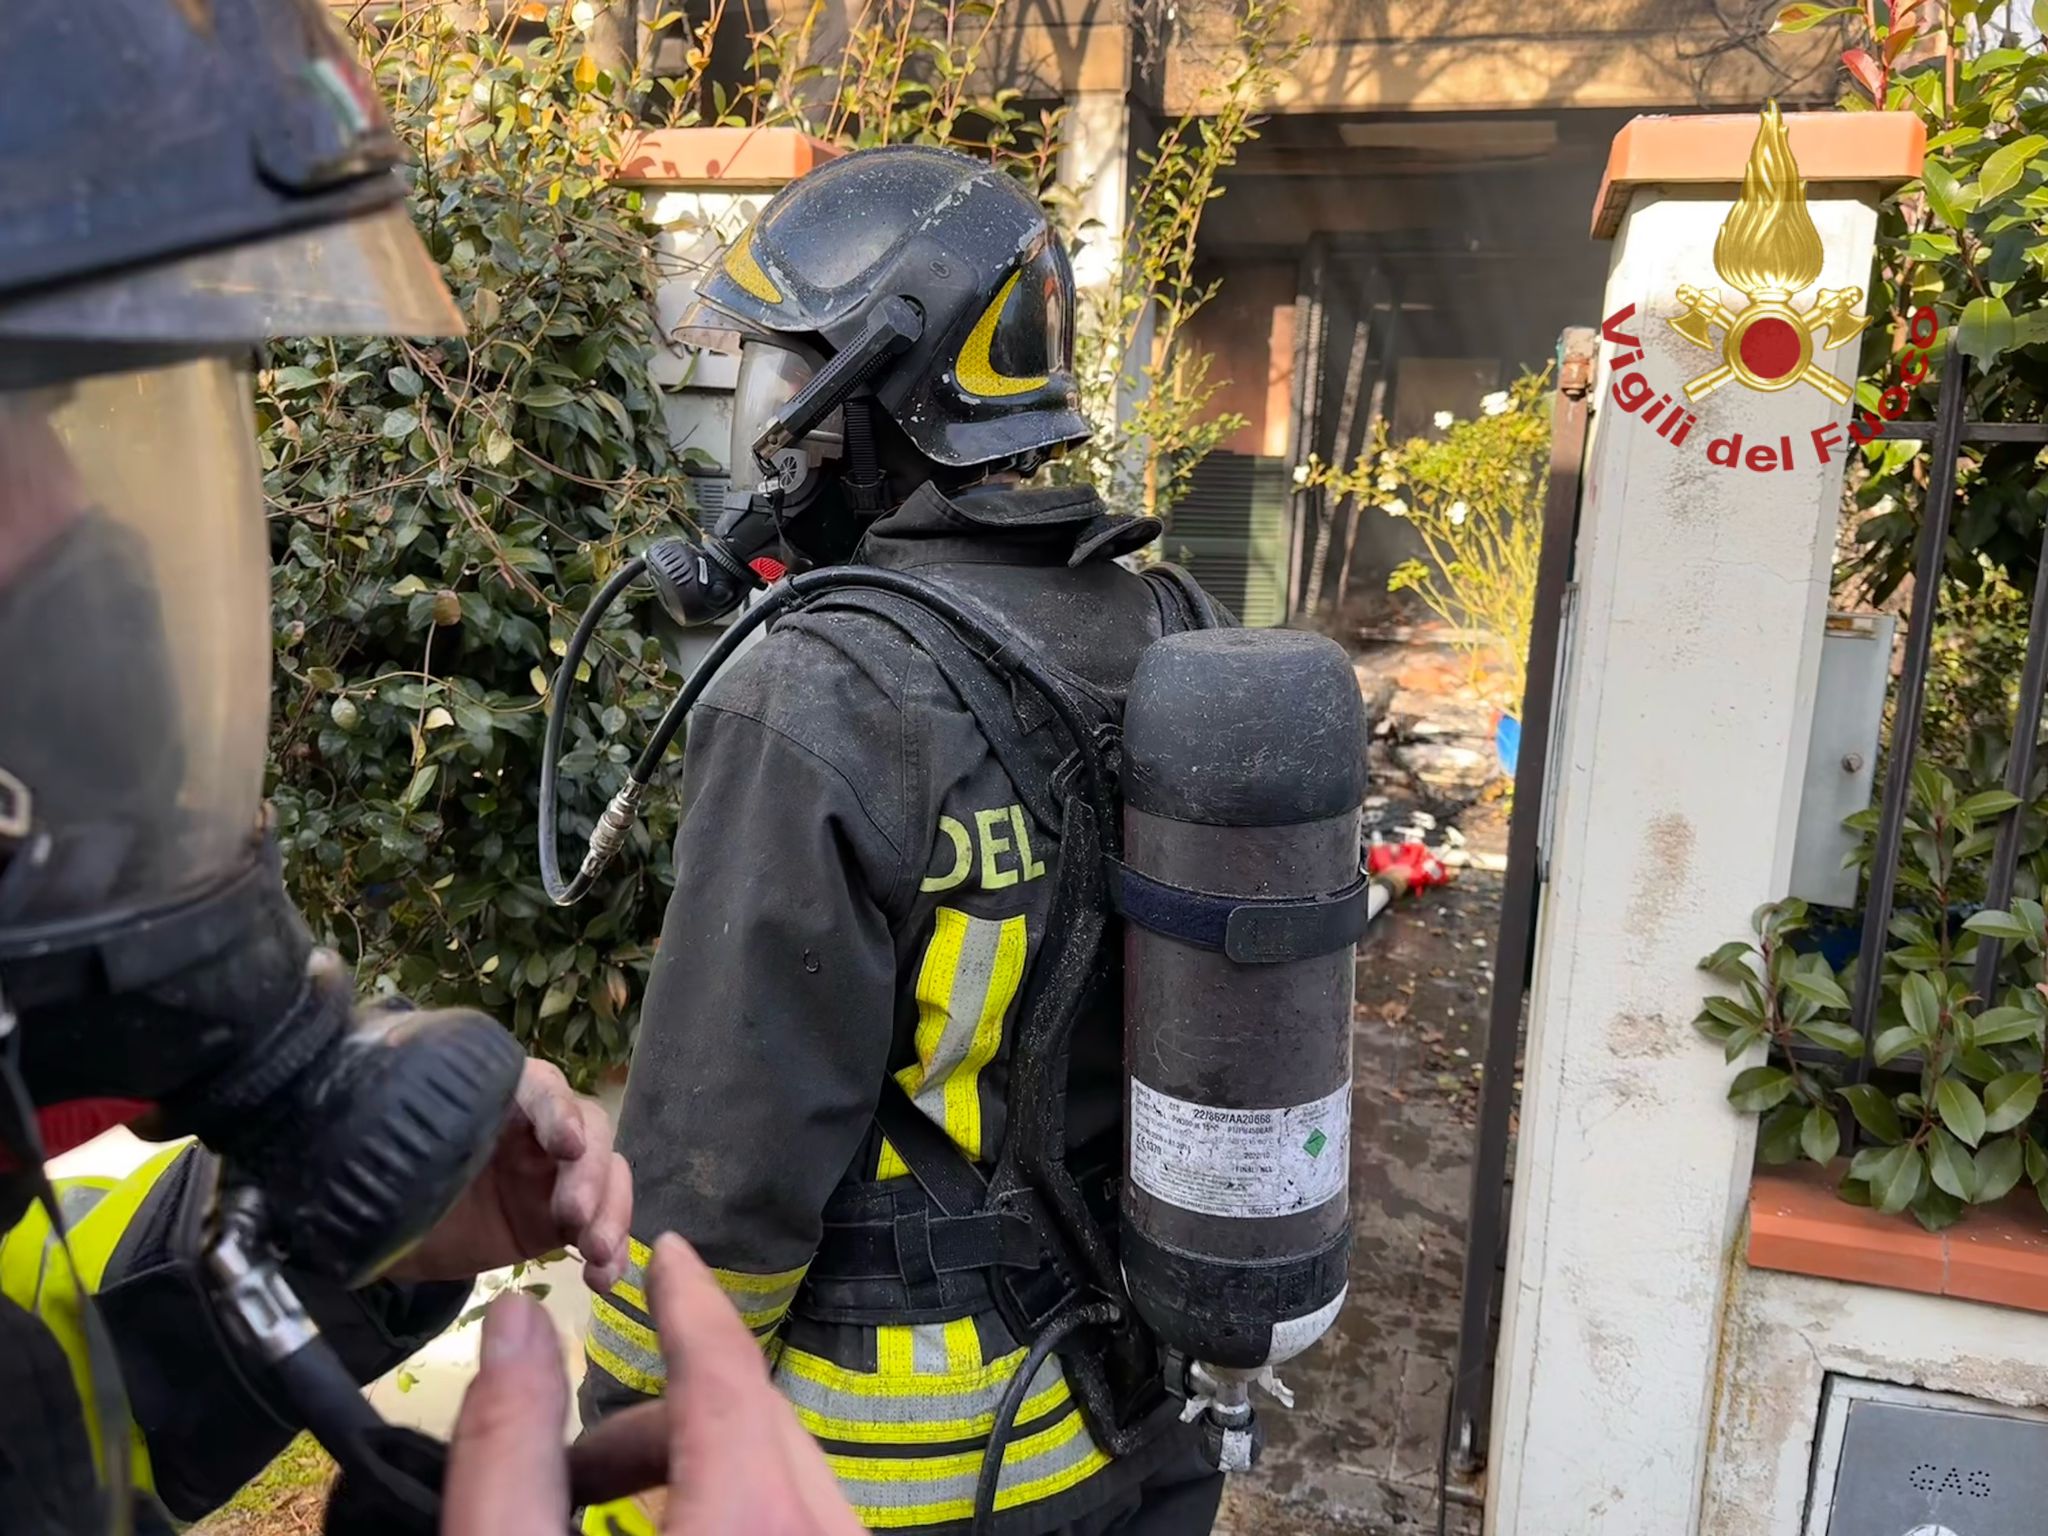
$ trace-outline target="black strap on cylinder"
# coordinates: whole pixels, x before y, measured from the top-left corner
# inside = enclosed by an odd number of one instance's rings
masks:
[[[1369,882],[1364,876],[1340,891],[1304,898],[1273,899],[1222,894],[1166,883],[1112,859],[1111,897],[1119,913],[1128,921],[1176,941],[1223,954],[1237,964],[1274,964],[1309,959],[1352,947],[1367,929]]]

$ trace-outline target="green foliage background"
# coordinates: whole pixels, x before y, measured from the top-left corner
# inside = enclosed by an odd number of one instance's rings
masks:
[[[558,648],[597,582],[689,506],[648,377],[650,252],[633,193],[608,185],[598,172],[625,124],[598,69],[559,32],[514,51],[498,36],[422,10],[364,36],[400,132],[417,157],[410,210],[470,325],[469,335],[436,341],[294,342],[277,345],[259,382],[258,411],[272,517],[277,658],[274,805],[296,899],[374,988],[484,1006],[581,1079],[623,1053],[665,892],[673,803],[654,796],[630,852],[583,905],[564,913],[545,902],[532,843],[543,703]],[[565,831],[585,830],[623,779],[628,752],[666,702],[658,648],[622,604],[580,689],[563,776]]]
[[[487,1008],[583,1085],[626,1057],[671,878],[674,796],[649,795],[629,846],[586,900],[565,912],[545,901],[534,845],[542,713],[563,644],[598,583],[656,537],[691,523],[690,478],[670,447],[646,361],[655,337],[653,243],[636,192],[606,179],[627,134],[646,125],[792,125],[847,146],[916,141],[969,149],[1021,177],[1070,223],[1071,202],[1055,184],[1058,116],[1025,117],[1009,92],[978,95],[971,85],[999,6],[986,0],[881,0],[829,64],[809,46],[823,0],[804,26],[757,33],[745,83],[733,91],[706,78],[721,3],[686,38],[686,72],[658,81],[603,68],[604,39],[578,29],[575,7],[530,0],[489,24],[472,8],[398,0],[354,10],[350,22],[412,157],[410,212],[469,324],[466,335],[438,340],[288,341],[273,345],[256,394],[275,567],[276,673],[271,794],[293,894],[321,936],[355,965],[364,989]],[[1123,357],[1133,292],[1182,320],[1208,296],[1188,278],[1194,238],[1220,169],[1253,131],[1278,9],[1248,12],[1249,59],[1209,121],[1172,132],[1134,198],[1132,271],[1082,355]],[[561,775],[563,850],[570,863],[678,683],[633,602],[616,605],[579,676]],[[1134,428],[1114,438],[1128,456],[1178,463],[1215,442],[1207,390],[1162,387]],[[1142,472],[1118,483],[1158,505],[1161,477]],[[642,25],[660,33],[683,23],[675,10]]]

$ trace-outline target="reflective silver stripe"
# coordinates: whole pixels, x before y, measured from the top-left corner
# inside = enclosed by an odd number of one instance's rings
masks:
[[[646,1395],[659,1395],[666,1383],[666,1368],[655,1333],[602,1297],[593,1300],[590,1326],[585,1345],[588,1358],[627,1387]]]
[[[109,1192],[105,1184],[67,1181],[55,1185],[59,1210],[67,1228],[76,1226]]]
[[[936,1442],[988,1434],[1002,1396],[1021,1359],[1022,1351],[965,1379],[940,1376],[882,1376],[844,1371],[815,1356],[787,1349],[774,1374],[777,1387],[795,1407],[817,1417],[806,1425],[823,1438],[841,1438],[833,1430],[838,1425],[883,1425],[924,1430],[923,1436],[905,1435],[904,1439],[927,1438]],[[1064,1381],[1055,1358],[1042,1362],[1027,1394],[1027,1402],[1052,1391],[1064,1402]],[[1049,1402],[1036,1410],[1042,1413],[1055,1404]]]
[[[947,1079],[968,1059],[987,1000],[1004,923],[965,915],[941,1034],[912,1099],[939,1128],[949,1129],[946,1108]]]
[[[749,1328],[758,1331],[778,1323],[789,1308],[802,1284],[808,1265],[767,1275],[720,1269],[712,1270],[715,1280],[731,1299]]]
[[[871,1529],[933,1524],[970,1517],[983,1453],[974,1449],[931,1456],[886,1457],[828,1454],[827,1461],[858,1518]],[[1034,1502],[1066,1490],[1109,1463],[1109,1458],[1094,1444],[1077,1407],[1043,1430],[1014,1441],[1005,1453],[996,1502],[998,1509]]]
[[[917,1374],[942,1375],[946,1373],[949,1364],[944,1324],[911,1324],[912,1346],[912,1368]]]

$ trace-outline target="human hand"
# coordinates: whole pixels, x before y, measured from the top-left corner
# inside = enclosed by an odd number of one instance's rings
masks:
[[[771,1384],[759,1346],[703,1263],[681,1238],[668,1234],[656,1242],[648,1290],[667,1369],[667,1396],[616,1415],[570,1450],[561,1445],[569,1389],[558,1338],[540,1305],[514,1294],[494,1303],[485,1318],[479,1372],[467,1391],[450,1448],[441,1533],[450,1536],[561,1536],[574,1503],[598,1503],[667,1483],[660,1529],[680,1536],[863,1536],[820,1451]]]
[[[522,1073],[512,1108],[489,1161],[438,1224],[386,1273],[390,1278],[407,1281],[466,1279],[486,1270],[537,1257],[567,1244],[582,1254],[586,1284],[599,1293],[609,1289],[626,1269],[632,1202],[630,1175],[623,1158],[613,1151],[611,1124],[595,1101],[573,1093],[558,1067],[529,1059]]]

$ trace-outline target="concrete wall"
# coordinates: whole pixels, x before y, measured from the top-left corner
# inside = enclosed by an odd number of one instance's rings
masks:
[[[1695,1530],[1714,1398],[1723,1298],[1750,1177],[1755,1122],[1726,1106],[1727,1066],[1689,1024],[1705,991],[1696,958],[1741,932],[1752,908],[1786,890],[1827,592],[1842,468],[1800,455],[1792,470],[1763,474],[1712,466],[1703,451],[1714,436],[1797,440],[1844,413],[1807,386],[1776,395],[1728,387],[1699,405],[1700,424],[1680,449],[1614,407],[1609,390],[1614,347],[1604,346],[1574,572],[1580,589],[1563,690],[1554,830],[1533,982],[1487,1507],[1490,1536],[1682,1536]],[[1669,331],[1678,283],[1713,281],[1711,253],[1733,186],[1673,195],[1639,191],[1612,253],[1605,312],[1633,303],[1647,376],[1670,391],[1714,361]],[[1810,208],[1828,254],[1823,286],[1867,283],[1875,225],[1874,196],[1816,186]],[[1822,357],[1838,378],[1854,377],[1854,347]]]
[[[1953,1393],[2016,1408],[2048,1406],[2048,1316],[1930,1296],[1737,1267],[1724,1319],[1722,1389],[1713,1417],[1713,1453],[1702,1496],[1699,1536],[1801,1536],[1824,1382],[1831,1373]]]
[[[1529,107],[1691,107],[1721,104],[1749,109],[1767,94],[1800,99],[1826,89],[1818,73],[1833,63],[1833,34],[1825,29],[1790,38],[1767,33],[1775,8],[1712,4],[1710,0],[1560,0],[1537,8],[1514,0],[1301,0],[1297,20],[1314,41],[1283,83],[1276,110],[1285,113],[1355,110],[1492,110]],[[1166,51],[1161,104],[1169,114],[1190,111],[1231,65],[1230,39],[1238,9],[1230,0],[1185,0],[1177,7],[1175,41]]]

